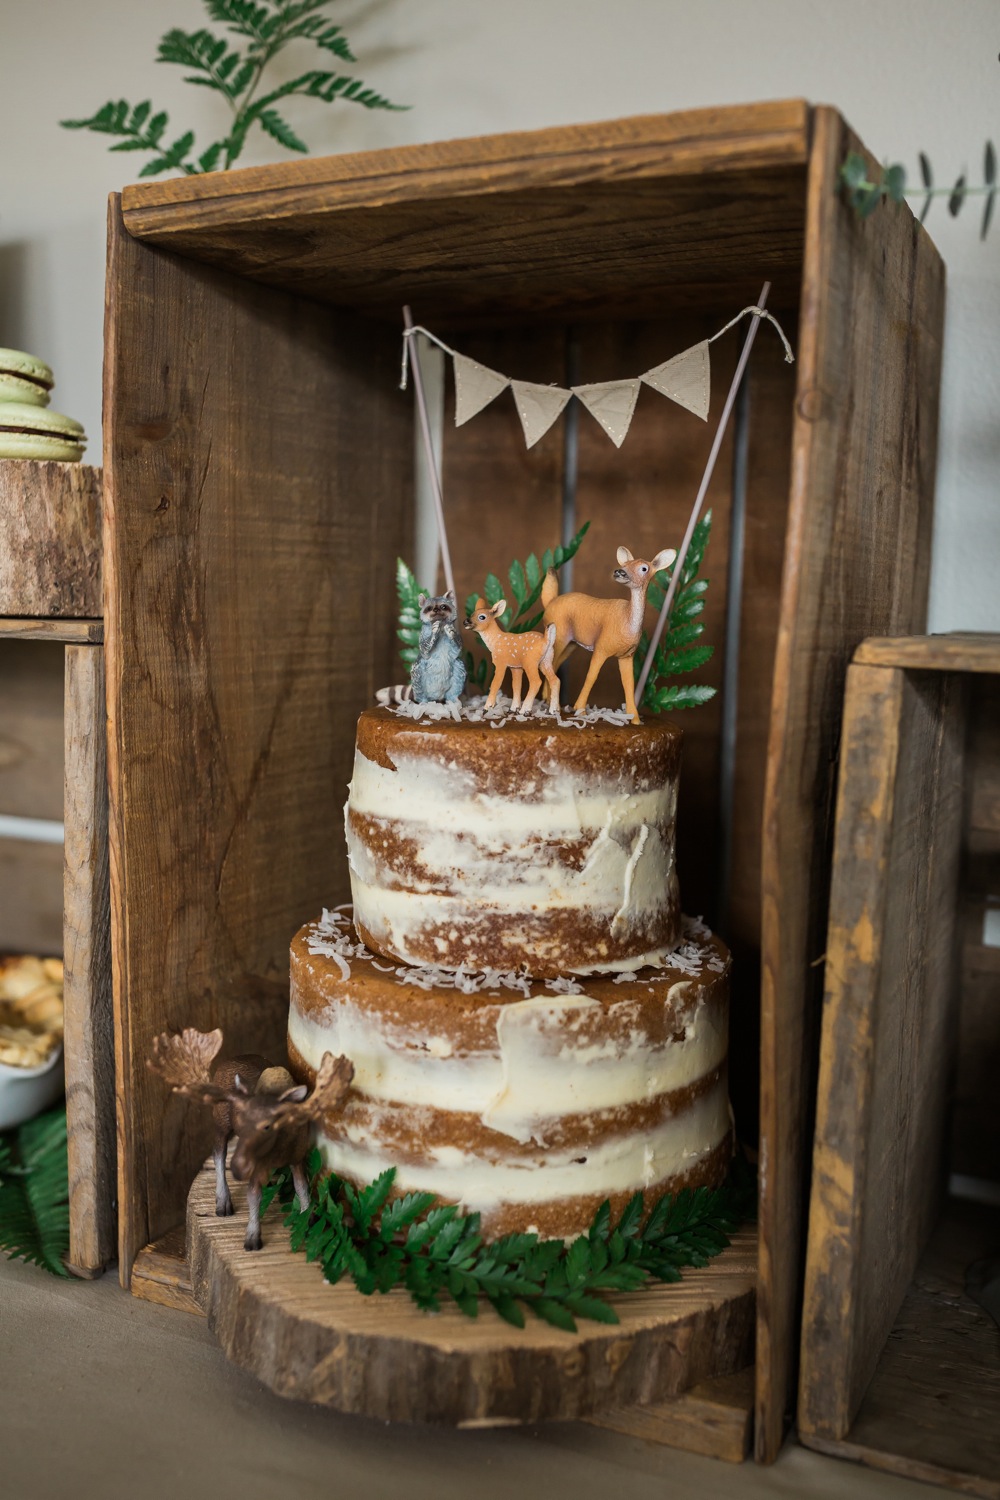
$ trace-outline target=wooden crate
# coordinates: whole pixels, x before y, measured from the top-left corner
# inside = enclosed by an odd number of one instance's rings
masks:
[[[101,471],[76,464],[0,460],[0,813],[6,820],[0,842],[0,950],[63,955],[65,1024],[64,1051],[70,1182],[70,1266],[80,1276],[97,1276],[116,1255],[116,1179],[108,853],[104,655],[101,610]],[[40,822],[48,840],[17,836],[24,819]]]
[[[995,794],[1000,756],[993,707],[1000,678],[1000,636],[953,636],[864,642],[848,672],[837,812],[804,1310],[798,1421],[802,1440],[810,1446],[979,1495],[1000,1497],[1000,1336],[988,1313],[963,1293],[966,1266],[1000,1249],[1000,1210],[945,1198],[949,1170],[976,1168],[1000,1189],[1000,1157],[968,1127],[977,1114],[995,1116],[995,1073],[983,1078],[977,1058],[1000,1049],[1000,985],[994,961],[991,994],[984,983],[982,929],[982,891],[1000,889],[1000,819]],[[950,1118],[960,1029],[967,1033],[956,1090],[962,1103],[953,1140]],[[964,914],[979,903],[978,944],[962,942]]]
[[[304,162],[133,187],[111,202],[105,410],[112,878],[121,1159],[120,1267],[125,1280],[139,1251],[174,1227],[208,1144],[205,1121],[178,1099],[168,1106],[144,1066],[152,1035],[167,1025],[221,1026],[235,1049],[280,1047],[285,1027],[288,941],[302,921],[349,891],[339,829],[357,716],[377,686],[394,680],[393,563],[411,555],[413,408],[397,390],[401,304],[468,353],[529,380],[562,379],[575,341],[583,380],[631,373],[713,331],[773,281],[771,307],[799,336],[795,367],[762,335],[753,354],[745,491],[734,493],[730,445],[713,482],[711,625],[721,682],[723,622],[733,602],[738,692],[690,715],[679,851],[686,906],[712,919],[722,909],[737,962],[737,1091],[742,1130],[757,1134],[756,1057],[760,1047],[761,1214],[757,1349],[757,1455],[775,1457],[793,1394],[808,1103],[825,917],[829,822],[843,680],[850,652],[866,634],[920,629],[925,615],[943,303],[942,262],[905,206],[887,205],[861,223],[837,196],[837,169],[858,142],[835,111],[794,102],[648,118]],[[562,531],[563,448],[558,428],[526,452],[509,405],[502,402],[444,438],[444,479],[460,592]],[[574,584],[605,587],[611,549],[661,547],[679,535],[710,439],[696,421],[646,392],[621,455],[581,421],[577,515],[594,523]],[[729,566],[733,507],[746,509],[741,567]],[[731,745],[731,827],[719,826],[725,746]],[[733,349],[720,344],[714,418]]]

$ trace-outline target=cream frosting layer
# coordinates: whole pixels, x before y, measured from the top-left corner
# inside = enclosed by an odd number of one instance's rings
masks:
[[[395,1187],[401,1191],[429,1191],[470,1211],[488,1213],[503,1204],[541,1205],[568,1198],[599,1196],[650,1189],[708,1157],[730,1132],[730,1113],[724,1077],[709,1092],[695,1099],[680,1113],[652,1129],[619,1136],[591,1147],[582,1157],[578,1147],[556,1152],[541,1150],[531,1157],[503,1160],[455,1147],[432,1147],[423,1161],[411,1163],[394,1161],[379,1151],[378,1144],[346,1123],[343,1137],[335,1140],[321,1132],[317,1141],[325,1164],[334,1171],[355,1180],[368,1181],[390,1166],[396,1166]]]
[[[372,760],[358,747],[345,818],[355,919],[379,950],[409,963],[524,963],[531,972],[615,972],[658,964],[677,940],[678,889],[674,861],[677,774],[654,787],[633,785],[620,764],[587,769],[561,760],[559,735],[546,735],[524,782],[500,795],[485,791],[470,766],[449,758],[446,736],[410,728],[404,746],[392,743],[390,765]]]

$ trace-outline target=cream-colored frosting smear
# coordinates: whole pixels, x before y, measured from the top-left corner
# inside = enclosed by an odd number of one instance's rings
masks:
[[[541,1150],[530,1158],[491,1158],[457,1147],[432,1147],[421,1164],[401,1164],[379,1150],[366,1129],[346,1123],[345,1138],[334,1141],[321,1132],[317,1141],[326,1166],[359,1181],[368,1181],[390,1166],[396,1166],[395,1187],[402,1192],[429,1191],[470,1211],[487,1212],[505,1203],[537,1205],[580,1196],[603,1196],[655,1187],[659,1182],[693,1168],[727,1137],[730,1127],[728,1096],[723,1078],[707,1093],[695,1099],[675,1117],[669,1117],[654,1128],[616,1137],[582,1152],[579,1146],[559,1151]]]
[[[426,930],[461,933],[463,923],[494,914],[503,917],[505,940],[520,946],[530,969],[532,957],[548,960],[537,924],[548,913],[575,913],[607,923],[609,943],[643,931],[676,896],[673,837],[677,782],[640,792],[622,788],[614,776],[575,773],[553,760],[538,763],[537,781],[526,786],[520,798],[482,794],[468,770],[426,755],[394,752],[396,770],[372,762],[358,750],[345,815],[355,917],[380,947],[413,964],[426,959]],[[610,972],[660,962],[664,951],[656,948],[624,959],[596,954],[590,972]],[[400,836],[417,850],[403,882],[383,852]],[[587,852],[571,865],[559,852],[583,845]],[[352,812],[369,820],[363,838],[352,825]]]
[[[317,1069],[325,1052],[348,1055],[354,1064],[354,1090],[367,1101],[474,1114],[491,1130],[517,1141],[544,1144],[551,1122],[566,1116],[616,1109],[646,1102],[696,1083],[724,1063],[727,1047],[725,1006],[702,1002],[694,1006],[681,1037],[651,1042],[637,1003],[625,997],[615,1005],[616,1031],[596,1043],[588,1037],[587,1021],[599,1002],[585,995],[542,996],[497,1006],[496,1050],[456,1054],[447,1038],[389,1023],[345,998],[329,1002],[326,1025],[302,1014],[297,1005],[294,973],[288,1039],[309,1067]],[[668,993],[665,1004],[670,1004],[690,981],[679,981]]]

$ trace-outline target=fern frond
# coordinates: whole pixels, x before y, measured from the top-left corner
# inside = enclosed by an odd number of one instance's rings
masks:
[[[33,1262],[57,1275],[68,1275],[63,1260],[69,1245],[68,1175],[65,1110],[57,1109],[23,1125],[18,1131],[0,1142],[0,1248],[13,1257]]]

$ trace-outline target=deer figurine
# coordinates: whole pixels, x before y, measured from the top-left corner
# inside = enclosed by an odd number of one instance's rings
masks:
[[[506,599],[500,599],[491,609],[480,596],[472,613],[465,621],[465,626],[478,634],[490,653],[495,670],[486,706],[488,710],[494,706],[508,667],[511,671],[512,711],[526,715],[532,707],[544,676],[549,687],[551,712],[559,714],[559,682],[553,669],[553,654],[556,631],[552,626],[543,634],[537,631],[507,632],[498,623],[506,608]],[[525,671],[528,675],[529,691],[522,708],[521,695]]]
[[[221,1029],[205,1034],[189,1027],[179,1035],[164,1033],[155,1038],[148,1066],[178,1092],[212,1104],[215,1128],[216,1214],[224,1217],[234,1212],[226,1175],[226,1147],[232,1133],[238,1137],[230,1168],[236,1180],[247,1180],[248,1221],[244,1247],[248,1251],[261,1249],[260,1208],[262,1191],[273,1171],[288,1164],[300,1209],[310,1206],[304,1160],[311,1144],[311,1122],[342,1104],[353,1077],[353,1064],[344,1056],[323,1055],[311,1095],[306,1085],[297,1085],[286,1068],[271,1066],[255,1053],[215,1062],[223,1041]]]
[[[641,636],[647,588],[655,574],[676,559],[675,549],[663,549],[650,560],[636,559],[625,546],[617,549],[618,567],[611,573],[614,580],[629,589],[628,599],[604,599],[576,592],[559,595],[556,570],[549,568],[540,591],[544,608],[543,628],[555,628],[554,670],[558,668],[576,644],[592,652],[593,659],[574,708],[578,714],[586,711],[590,693],[601,667],[612,656],[617,658],[624,692],[626,709],[633,724],[641,722],[635,705],[633,658]]]

